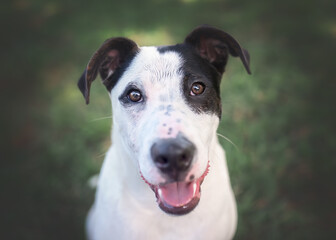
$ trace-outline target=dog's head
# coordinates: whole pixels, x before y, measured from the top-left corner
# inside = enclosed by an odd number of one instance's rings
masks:
[[[110,94],[113,112],[113,131],[118,137],[130,158],[134,160],[139,168],[140,176],[155,192],[159,206],[167,213],[176,214],[185,214],[194,209],[200,200],[200,187],[207,173],[211,160],[209,154],[216,138],[216,132],[221,114],[220,83],[229,55],[240,58],[249,74],[249,55],[232,36],[218,29],[208,26],[202,26],[197,28],[188,35],[183,43],[172,46],[150,47],[138,47],[136,43],[126,38],[113,38],[106,40],[93,56],[78,83],[79,87],[88,103],[91,83],[99,73],[103,82]]]

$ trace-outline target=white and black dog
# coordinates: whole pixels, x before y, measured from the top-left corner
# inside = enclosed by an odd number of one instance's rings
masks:
[[[224,151],[218,141],[216,133],[221,115],[220,83],[229,55],[240,58],[249,74],[249,53],[242,48],[232,36],[218,29],[208,26],[200,26],[190,33],[182,44],[171,46],[147,47],[138,47],[136,43],[126,38],[113,38],[106,40],[93,56],[78,83],[79,87],[88,103],[91,84],[99,73],[112,101],[113,119],[112,145],[108,151],[101,170],[94,204],[89,213],[87,221],[87,232],[89,240],[126,239],[154,240],[159,239],[185,240],[190,239],[231,239],[235,233],[237,221],[236,205],[230,182]]]

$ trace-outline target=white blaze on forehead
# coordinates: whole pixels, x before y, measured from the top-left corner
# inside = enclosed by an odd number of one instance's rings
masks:
[[[151,74],[151,80],[154,81],[161,79],[168,78],[166,77],[171,77],[178,72],[182,64],[182,60],[178,53],[174,52],[169,52],[160,53],[156,47],[142,47],[140,52],[137,56],[133,62],[135,69],[139,67],[145,70],[146,72]],[[156,77],[156,79],[153,78]]]
[[[181,112],[187,108],[182,95],[183,74],[182,69],[183,61],[179,54],[175,52],[168,52],[160,53],[156,48],[144,48],[143,51],[145,57],[148,61],[143,66],[144,71],[140,75],[140,77],[146,93],[147,102],[149,110],[149,118],[154,118],[158,120],[158,126],[152,126],[157,128],[156,137],[159,138],[175,138],[182,128],[180,119],[183,118]]]
[[[160,94],[163,88],[172,90],[171,87],[174,87],[174,89],[180,89],[181,81],[183,76],[181,70],[182,65],[183,61],[181,57],[178,53],[174,52],[168,52],[160,53],[156,47],[142,47],[139,52],[121,78],[117,84],[116,88],[120,89],[124,89],[129,82],[136,83],[143,86],[146,92],[146,95],[148,98],[151,93],[155,94],[156,87],[160,88]]]

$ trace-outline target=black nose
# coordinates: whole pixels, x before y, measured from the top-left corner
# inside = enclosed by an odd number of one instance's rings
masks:
[[[151,149],[151,156],[155,164],[162,172],[167,174],[173,178],[177,178],[180,173],[186,171],[190,167],[195,151],[195,147],[193,143],[192,143],[180,134],[177,138],[160,139],[154,143]]]

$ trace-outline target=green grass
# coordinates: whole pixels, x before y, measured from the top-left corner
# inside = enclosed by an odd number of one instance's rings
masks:
[[[334,205],[336,198],[334,187],[336,181],[335,140],[334,76],[334,57],[336,53],[336,20],[334,16],[335,3],[331,1],[266,1],[175,0],[171,1],[150,0],[140,1],[61,1],[15,1],[4,3],[1,9],[2,24],[5,37],[0,40],[3,47],[1,91],[2,114],[0,119],[1,133],[1,168],[0,172],[1,192],[0,202],[3,207],[0,218],[1,234],[6,239],[84,239],[84,227],[85,215],[93,200],[94,192],[87,187],[88,178],[98,172],[110,142],[111,119],[98,119],[111,116],[111,108],[106,91],[97,79],[93,84],[90,105],[86,106],[82,97],[76,86],[77,80],[95,49],[107,38],[114,36],[127,36],[141,45],[155,45],[170,44],[183,41],[184,36],[199,24],[207,23],[221,28],[235,36],[250,53],[253,76],[247,75],[238,59],[231,58],[222,82],[223,118],[218,132],[232,140],[237,148],[224,139],[220,139],[226,151],[232,184],[236,195],[239,214],[238,230],[235,239],[331,239],[336,236],[334,225],[336,213]]]

